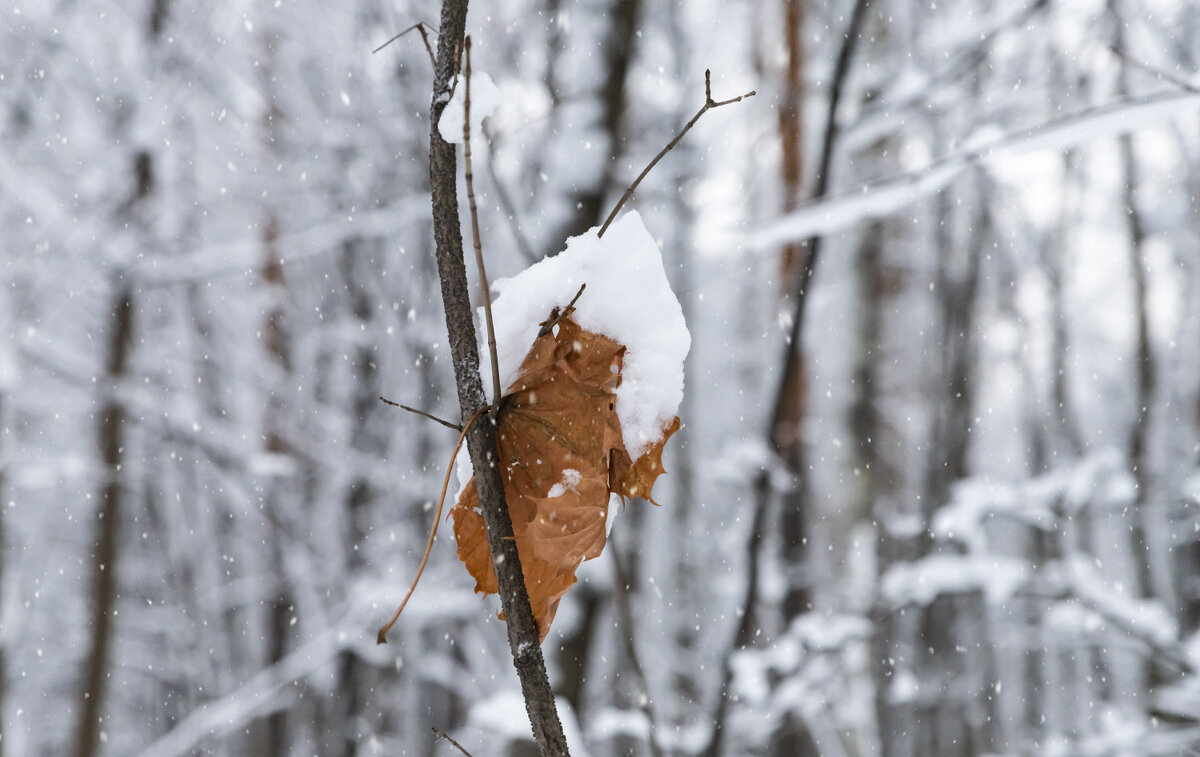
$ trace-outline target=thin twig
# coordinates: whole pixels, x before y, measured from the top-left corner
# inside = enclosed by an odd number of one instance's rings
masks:
[[[379,399],[386,404],[396,407],[427,418],[456,431],[462,431],[461,425],[445,420],[424,411],[392,401],[380,396]]]
[[[472,757],[472,755],[462,746],[445,732],[436,727],[432,727],[432,730],[436,737],[446,740],[463,754],[467,757]]]
[[[463,126],[465,178],[474,250],[479,273],[484,307],[493,386],[493,406],[497,408],[501,395],[500,376],[489,286],[482,253],[481,238],[473,182],[472,158],[470,136],[471,54],[471,36],[466,36],[465,41],[465,85]]]
[[[586,283],[582,284],[577,292],[570,302],[564,308],[554,307],[547,319],[541,326],[538,333],[539,338],[549,333],[562,317],[570,313],[576,303],[583,293],[586,287]]]
[[[377,644],[386,644],[386,634],[396,622],[415,590],[424,570],[431,552],[440,522],[445,499],[451,474],[454,468],[454,463],[467,431],[488,406],[484,406],[479,408],[469,420],[460,433],[446,470],[434,520],[424,553],[415,576],[405,596],[391,619],[380,628],[377,635]]]
[[[599,229],[597,236],[602,237],[604,233],[612,222],[619,211],[630,198],[639,184],[660,160],[675,146],[700,118],[705,113],[711,109],[739,102],[756,94],[753,90],[740,96],[722,101],[714,101],[711,94],[711,70],[705,70],[705,103],[685,126],[654,158],[643,170],[626,190]]]
[[[582,284],[577,292],[572,299],[564,309],[564,311],[569,311],[572,309],[583,293],[586,287],[586,283]]]
[[[377,53],[392,43],[413,30],[417,30],[421,36],[425,47],[432,65],[436,66],[435,57],[427,35],[426,26],[425,22],[418,22],[394,36],[372,51],[373,54]],[[431,31],[438,32],[430,27]]]

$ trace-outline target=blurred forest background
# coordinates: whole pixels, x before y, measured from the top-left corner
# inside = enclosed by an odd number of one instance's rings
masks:
[[[473,5],[474,65],[494,77],[504,98],[475,157],[485,250],[492,276],[509,276],[602,219],[630,180],[703,102],[703,71],[711,67],[717,100],[756,88],[758,97],[709,113],[639,188],[633,204],[657,238],[694,336],[682,417],[653,506],[630,502],[603,557],[585,565],[545,645],[575,755],[1200,755],[1200,69],[1200,4],[1159,0],[912,1],[904,0],[505,0]],[[453,432],[380,404],[379,395],[457,418],[433,256],[427,173],[431,63],[417,34],[370,52],[417,20],[437,24],[437,4],[363,0],[13,2],[0,28],[0,755],[427,755],[452,753],[429,729],[447,730],[477,756],[525,753],[528,736],[503,629],[444,539],[388,646],[373,644],[420,559]]]

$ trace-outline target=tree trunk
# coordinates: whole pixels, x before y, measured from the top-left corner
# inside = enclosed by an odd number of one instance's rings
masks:
[[[93,574],[92,589],[91,645],[87,661],[82,693],[83,698],[75,741],[75,756],[92,757],[97,753],[106,698],[117,591],[116,574],[124,489],[123,463],[125,442],[125,413],[117,394],[126,377],[133,340],[133,294],[127,284],[119,283],[113,297],[105,388],[97,439],[105,474],[100,496],[100,510],[95,532],[92,558]],[[152,182],[147,184],[142,196],[149,195]]]
[[[783,495],[781,530],[785,563],[788,567],[788,582],[782,605],[785,620],[811,609],[812,591],[807,563],[808,527],[808,486],[803,438],[807,384],[803,342],[806,305],[821,251],[821,236],[808,239],[803,268],[796,277],[792,302],[793,312],[790,336],[781,362],[782,376],[777,390],[767,435],[771,446],[793,476],[793,483]],[[813,194],[814,199],[824,197],[828,191],[833,152],[837,137],[837,112],[855,48],[862,32],[869,0],[856,0],[839,53],[832,80],[823,141]]]
[[[990,219],[983,197],[972,197],[973,207],[969,209],[967,243],[964,247],[952,237],[956,226],[948,193],[942,193],[939,202],[941,221],[938,234],[938,258],[935,287],[940,307],[941,359],[938,369],[938,391],[932,399],[934,416],[933,433],[925,486],[923,522],[928,526],[939,508],[945,504],[951,485],[967,475],[967,457],[972,429],[973,371],[975,354],[973,324],[984,244],[990,230]],[[987,180],[984,176],[975,174],[971,185],[983,185]]]
[[[611,0],[611,5],[604,18],[607,22],[606,32],[599,44],[605,63],[599,91],[600,113],[599,121],[600,131],[609,138],[609,147],[603,170],[593,185],[580,188],[570,196],[570,206],[575,209],[567,222],[550,237],[546,254],[553,255],[562,250],[567,238],[582,234],[602,221],[608,209],[607,201],[616,182],[616,167],[622,151],[622,121],[627,102],[627,75],[635,54],[642,0]],[[562,170],[562,166],[550,166],[550,170]],[[566,51],[566,55],[575,55],[577,51]]]
[[[783,85],[783,100],[778,109],[778,127],[781,151],[781,172],[783,195],[783,212],[787,213],[800,207],[802,196],[804,135],[803,122],[805,52],[803,43],[804,23],[803,0],[783,0],[783,18],[784,46],[787,52]],[[780,281],[784,289],[781,293],[786,296],[794,290],[796,278],[800,275],[804,249],[801,244],[788,244],[782,251]]]

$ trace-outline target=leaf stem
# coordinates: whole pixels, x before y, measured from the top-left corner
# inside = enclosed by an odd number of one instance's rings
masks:
[[[412,595],[423,573],[432,549],[440,522],[450,477],[454,467],[454,461],[465,438],[468,430],[476,420],[489,406],[485,405],[478,409],[463,428],[460,433],[445,473],[442,487],[435,516],[426,547],[415,576],[404,598],[391,618],[379,630],[377,634],[377,644],[385,644],[387,634],[396,622]]]

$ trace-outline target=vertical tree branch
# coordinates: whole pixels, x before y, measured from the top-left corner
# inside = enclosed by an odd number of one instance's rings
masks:
[[[796,478],[796,482],[783,507],[783,529],[788,563],[802,565],[806,560],[805,543],[808,527],[804,513],[806,490],[804,455],[801,431],[805,408],[806,377],[804,371],[802,341],[807,298],[819,259],[821,236],[814,236],[806,242],[808,253],[795,283],[791,331],[782,360],[783,370],[767,435],[776,452]],[[819,199],[827,194],[834,145],[837,137],[837,112],[856,45],[861,33],[869,0],[856,0],[839,53],[831,86],[822,146],[812,198]],[[785,616],[792,617],[807,609],[811,598],[806,571],[800,570],[788,589],[783,603]]]
[[[456,148],[442,140],[437,125],[450,95],[450,84],[464,39],[468,0],[445,0],[442,9],[431,109],[430,155],[430,175],[436,256],[462,419],[464,423],[485,405],[474,324],[468,292],[458,208]],[[494,423],[475,424],[466,436],[505,616],[509,642],[537,746],[543,757],[569,754],[546,671],[505,499],[496,449]]]

